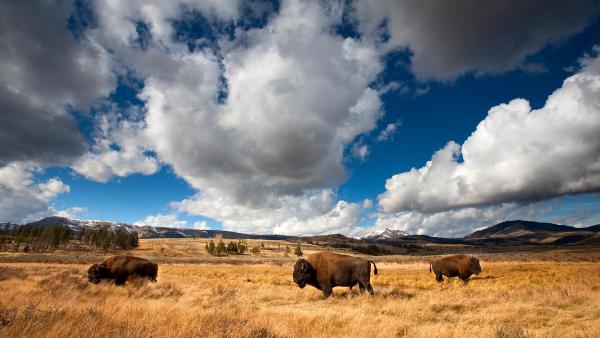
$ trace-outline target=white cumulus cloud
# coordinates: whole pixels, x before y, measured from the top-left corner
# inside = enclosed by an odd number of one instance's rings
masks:
[[[37,214],[42,214],[45,216],[52,214],[56,211],[49,203],[60,194],[69,193],[70,187],[57,178],[51,178],[44,182],[36,183],[33,175],[41,169],[33,165],[21,162],[11,162],[10,164],[0,167],[0,221],[20,222],[28,220],[30,215]]]
[[[392,139],[398,128],[401,124],[401,122],[394,122],[396,123],[391,123],[387,124],[385,128],[380,132],[376,139],[381,142],[382,141],[386,141],[390,139]]]
[[[176,214],[159,214],[154,215],[150,215],[146,217],[142,220],[134,222],[135,225],[139,225],[159,227],[180,228],[185,228],[187,225],[187,221],[183,220],[179,220]]]
[[[72,167],[75,171],[89,179],[105,182],[115,175],[122,177],[134,173],[151,174],[156,172],[160,167],[157,158],[146,154],[151,150],[143,132],[144,122],[118,118],[116,114],[106,114],[100,116],[96,125],[97,131],[92,150],[74,162]]]
[[[539,109],[532,109],[526,99],[518,99],[493,107],[462,146],[452,141],[436,152],[424,167],[397,174],[388,179],[385,185],[386,191],[378,197],[383,212],[391,213],[410,210],[425,212],[437,212],[455,208],[546,199],[558,195],[600,191],[600,57],[588,58],[580,72],[566,79],[561,87],[549,96],[544,106]]]
[[[309,234],[343,233],[348,234],[353,231],[360,217],[361,205],[344,201],[336,201],[336,197],[333,191],[327,190],[306,193],[300,196],[280,196],[271,198],[262,206],[245,206],[235,202],[229,197],[218,192],[214,193],[209,190],[202,191],[192,198],[174,203],[173,207],[178,211],[194,215],[204,215],[214,219],[221,220],[225,229],[250,233],[298,234],[298,235]]]
[[[184,228],[202,230],[211,229],[207,222],[203,220],[194,222],[190,227],[188,220],[180,220],[178,214],[174,213],[163,214],[159,213],[155,215],[148,215],[142,220],[134,222],[135,225],[144,226],[162,227],[173,228]]]

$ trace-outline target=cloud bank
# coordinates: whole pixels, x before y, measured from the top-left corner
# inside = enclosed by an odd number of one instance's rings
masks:
[[[538,0],[532,1],[514,1],[484,2],[473,0],[447,1],[420,1],[416,0],[402,1],[380,1],[360,0],[355,2],[355,13],[361,33],[376,38],[387,37],[380,46],[385,50],[396,50],[409,49],[411,53],[411,69],[419,80],[429,80],[448,81],[466,73],[485,74],[496,74],[517,68],[533,68],[527,62],[527,57],[537,52],[549,44],[560,42],[564,38],[580,31],[600,13],[600,3],[591,0],[573,2],[567,0],[551,1]]]
[[[269,199],[269,204],[261,206],[246,206],[236,203],[232,198],[217,191],[205,190],[193,197],[173,204],[173,208],[180,212],[184,212],[193,215],[203,215],[221,221],[225,229],[251,233],[265,233],[306,235],[307,234],[323,234],[340,232],[348,234],[353,231],[360,217],[361,208],[359,204],[338,200],[332,190],[325,189],[320,191],[308,192],[300,196],[285,195],[275,199]]]
[[[0,222],[11,221],[24,219],[33,214],[46,214],[56,211],[49,203],[56,197],[61,194],[69,192],[70,187],[57,178],[51,178],[44,182],[34,182],[34,173],[41,171],[37,167],[20,162],[13,162],[5,166],[0,167]]]
[[[162,227],[173,228],[190,228],[199,230],[203,230],[210,229],[206,221],[199,221],[195,222],[190,226],[186,220],[180,220],[177,214],[162,214],[161,213],[154,215],[150,215],[141,220],[134,223],[135,225],[144,226]]]
[[[389,213],[412,210],[427,213],[444,211],[456,208],[547,199],[554,196],[600,191],[600,57],[586,59],[580,72],[566,79],[561,87],[549,96],[544,106],[533,110],[525,99],[517,99],[491,108],[485,118],[462,146],[452,141],[436,152],[424,167],[397,174],[388,179],[385,185],[386,191],[378,197],[382,211]]]
[[[69,15],[75,11],[68,2],[47,1],[43,2],[5,1],[0,4],[0,12],[3,18],[0,25],[0,100],[3,109],[0,118],[0,164],[16,161],[34,161],[39,163],[64,165],[85,152],[85,142],[67,108],[72,107],[88,108],[100,97],[107,95],[113,85],[113,76],[110,59],[104,50],[92,41],[83,37],[79,41],[67,27]]]

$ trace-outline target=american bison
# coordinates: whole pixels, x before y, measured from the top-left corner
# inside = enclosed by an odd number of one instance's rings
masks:
[[[151,281],[156,282],[157,272],[158,268],[157,264],[151,262],[145,259],[131,256],[120,255],[111,257],[99,264],[93,264],[88,270],[88,281],[95,284],[99,283],[102,279],[114,279],[115,284],[119,285],[124,284],[128,277],[131,276],[148,277]]]
[[[465,255],[453,255],[430,262],[430,272],[434,272],[436,277],[436,281],[441,282],[443,281],[443,276],[450,277],[454,277],[458,276],[465,284],[473,274],[479,274],[481,270],[480,264],[478,259],[474,257]]]
[[[372,296],[374,294],[373,289],[370,283],[370,264],[374,265],[374,274],[377,274],[377,268],[374,262],[360,258],[328,252],[317,252],[307,257],[307,259],[300,259],[295,263],[293,275],[293,280],[300,288],[304,288],[308,284],[322,291],[326,299],[332,294],[333,287],[340,286],[352,287],[358,283],[361,293],[366,289]]]

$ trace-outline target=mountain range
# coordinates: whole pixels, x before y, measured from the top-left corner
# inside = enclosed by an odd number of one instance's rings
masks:
[[[600,231],[600,224],[588,227],[578,228],[565,225],[559,225],[551,223],[544,223],[520,220],[508,221],[497,224],[493,226],[476,231],[464,237],[468,239],[495,238],[517,238],[522,237],[537,238],[564,233],[581,233],[586,232],[595,233]]]
[[[143,225],[135,225],[117,222],[98,220],[79,220],[56,216],[50,216],[34,222],[27,223],[26,225],[35,227],[56,226],[65,226],[76,232],[82,231],[86,228],[97,230],[98,229],[105,229],[113,231],[137,232],[140,238],[212,238],[221,237],[231,239],[255,239],[278,240],[294,239],[298,237],[279,235],[263,235],[247,234],[229,231],[219,230],[207,230],[180,228],[162,227],[158,227]]]
[[[596,245],[600,244],[600,224],[587,227],[580,228],[564,225],[559,225],[551,223],[543,223],[520,220],[512,221],[503,222],[487,228],[476,231],[465,237],[465,239],[473,243],[497,242],[512,243],[546,244],[557,245]]]
[[[579,228],[570,226],[521,220],[508,221],[480,229],[462,238],[445,238],[422,235],[411,235],[400,230],[386,229],[382,231],[370,233],[360,238],[352,238],[339,234],[312,236],[298,236],[249,234],[220,230],[206,230],[148,226],[98,220],[79,220],[53,216],[26,224],[33,227],[56,226],[65,226],[74,231],[82,231],[86,228],[97,229],[107,229],[113,231],[137,232],[140,238],[212,238],[282,240],[296,241],[301,240],[308,242],[357,244],[362,243],[377,243],[397,247],[426,247],[430,249],[439,246],[484,247],[497,246],[544,245],[600,245],[600,224],[583,228]]]

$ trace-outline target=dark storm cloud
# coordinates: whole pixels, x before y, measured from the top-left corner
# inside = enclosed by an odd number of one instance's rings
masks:
[[[44,110],[44,107],[37,107],[23,97],[12,93],[4,88],[0,88],[0,102],[2,102],[2,114],[0,114],[0,159],[0,165],[6,161],[33,161],[51,164],[62,164],[67,158],[83,154],[85,150],[83,137],[77,130],[73,119],[65,115],[56,115]]]
[[[77,39],[68,28],[68,18],[73,12],[72,6],[66,2],[40,1],[2,1],[0,7],[0,100],[2,104],[0,108],[0,161],[27,160],[48,163],[56,163],[67,157],[80,155],[83,151],[82,138],[72,118],[66,110],[67,106],[86,110],[100,96],[106,95],[110,90],[113,82],[108,59],[102,50],[83,37]]]
[[[355,3],[356,14],[359,19],[361,30],[366,35],[382,34],[381,27],[386,27],[389,38],[386,43],[387,48],[409,48],[412,52],[412,69],[416,76],[423,80],[450,80],[464,73],[471,72],[478,74],[499,73],[519,67],[526,67],[526,58],[548,45],[580,31],[592,20],[598,16],[600,9],[600,1],[575,1],[562,0],[550,1],[539,0],[523,1],[516,0],[506,1],[490,1],[484,2],[472,0],[444,1],[364,1],[360,0]]]

